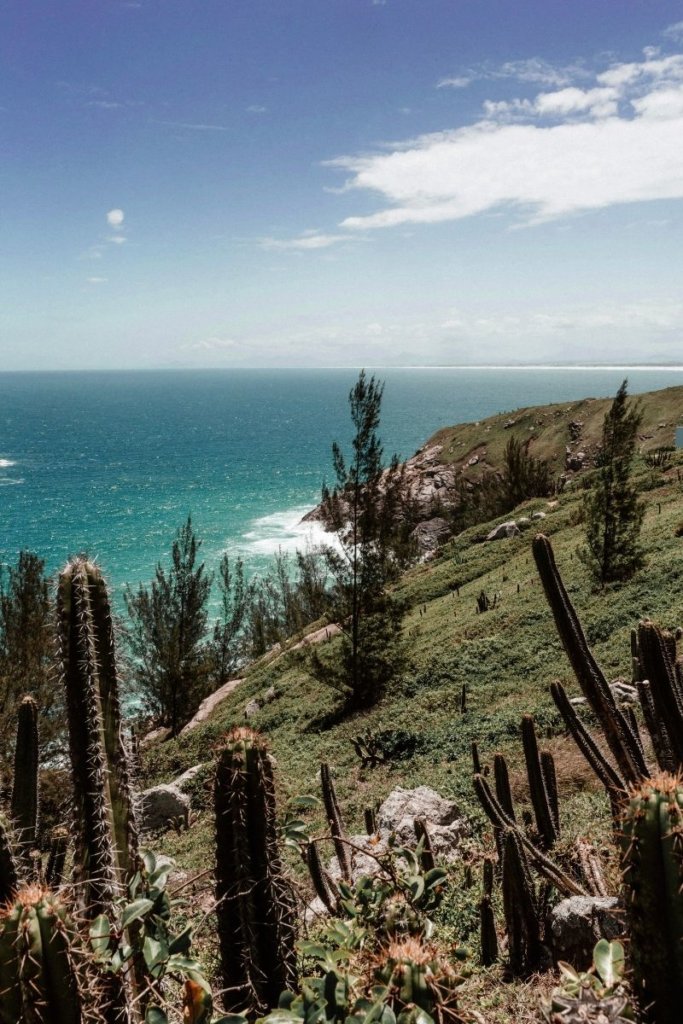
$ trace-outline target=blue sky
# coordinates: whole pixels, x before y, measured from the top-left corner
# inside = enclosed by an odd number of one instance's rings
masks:
[[[0,13],[0,369],[127,367],[462,364],[525,362],[683,362],[683,263],[683,4],[650,0],[93,0],[21,0]]]

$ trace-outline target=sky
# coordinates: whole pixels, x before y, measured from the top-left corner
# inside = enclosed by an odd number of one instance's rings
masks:
[[[654,0],[64,0],[14,0],[0,11],[0,370],[108,368],[683,362],[683,3]]]

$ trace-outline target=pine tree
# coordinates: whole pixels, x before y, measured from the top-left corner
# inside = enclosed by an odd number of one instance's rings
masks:
[[[221,616],[215,621],[211,646],[213,683],[217,689],[232,677],[240,662],[243,653],[244,639],[244,630],[251,602],[253,586],[245,581],[243,560],[238,557],[232,569],[226,553],[220,562],[218,582],[221,600]]]
[[[587,547],[580,553],[597,579],[602,585],[628,578],[643,564],[643,554],[639,539],[644,513],[644,504],[639,499],[631,475],[638,431],[643,418],[640,404],[628,404],[627,381],[625,379],[603,421],[602,444],[596,478],[584,501]]]
[[[348,398],[354,432],[351,460],[347,463],[339,443],[335,442],[332,449],[336,484],[332,490],[323,486],[322,507],[325,525],[337,535],[338,547],[325,550],[325,557],[332,579],[330,613],[342,628],[341,659],[339,663],[328,663],[316,651],[312,656],[313,672],[344,694],[346,711],[373,705],[402,665],[401,623],[403,614],[402,604],[387,592],[388,585],[397,575],[401,562],[396,552],[402,551],[402,507],[405,502],[404,481],[395,456],[387,469],[383,463],[383,451],[378,434],[383,385],[362,371]]]
[[[205,573],[204,562],[197,563],[200,544],[189,516],[187,521],[178,531],[172,547],[171,565],[169,571],[158,563],[155,576],[149,588],[140,585],[137,592],[127,591],[125,596],[130,621],[129,644],[133,658],[133,673],[137,690],[145,702],[148,710],[175,734],[191,716],[206,692],[211,661],[206,639],[207,607],[211,586],[211,577]]]
[[[39,708],[41,755],[49,759],[59,752],[64,738],[65,721],[61,687],[56,684],[54,657],[54,622],[44,561],[31,551],[20,551],[16,564],[0,571],[0,749],[8,749],[11,745],[16,727],[16,711],[23,697],[29,694],[36,698]]]

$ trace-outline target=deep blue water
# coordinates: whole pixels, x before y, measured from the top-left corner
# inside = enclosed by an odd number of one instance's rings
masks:
[[[331,441],[347,441],[351,433],[346,397],[358,374],[351,370],[242,370],[0,374],[0,559],[11,561],[22,547],[39,552],[52,571],[71,554],[83,550],[98,558],[119,593],[125,583],[151,579],[156,561],[167,557],[175,530],[191,511],[208,564],[213,568],[223,551],[242,555],[251,571],[263,570],[279,545],[289,550],[306,544],[306,532],[297,526],[304,511],[316,503],[324,475],[329,475]],[[613,394],[625,375],[633,392],[683,383],[683,372],[674,370],[478,369],[434,369],[376,371],[386,381],[381,430],[386,452],[410,456],[439,427],[531,404]]]

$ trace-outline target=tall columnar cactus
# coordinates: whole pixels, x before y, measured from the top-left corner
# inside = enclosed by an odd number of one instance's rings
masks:
[[[483,880],[482,895],[479,908],[480,914],[480,932],[481,962],[483,966],[491,966],[499,957],[498,940],[492,903],[493,873],[493,861],[489,858],[485,858],[483,865]]]
[[[493,763],[495,787],[497,799],[509,818],[515,820],[515,813],[509,777],[509,772],[506,759],[502,753],[498,752],[494,754]]]
[[[666,732],[677,769],[683,768],[683,694],[675,668],[675,640],[669,634],[668,636],[652,622],[645,621],[640,623],[638,630],[638,639],[643,675],[649,682],[653,702],[658,718],[665,723]]]
[[[296,970],[294,905],[290,887],[283,873],[277,841],[275,788],[272,763],[263,740],[249,728],[235,728],[228,735],[219,756],[215,784],[217,914],[225,1005],[231,1011],[258,1014],[277,1004],[280,993],[294,984]]]
[[[539,534],[533,541],[533,552],[537,567],[558,633],[583,693],[600,723],[609,747],[625,780],[629,783],[638,782],[649,774],[641,746],[626,717],[619,707],[607,681],[590,650],[581,624],[557,569],[551,544],[547,537]]]
[[[516,830],[509,828],[505,831],[503,849],[502,880],[503,902],[508,940],[508,952],[511,971],[517,975],[528,975],[538,967],[541,953],[541,925],[535,890],[524,849]]]
[[[344,825],[328,763],[321,763],[321,786],[324,806],[342,878],[347,881],[351,881],[351,863]]]
[[[31,851],[36,848],[38,819],[38,707],[34,698],[26,695],[19,706],[14,764],[14,773],[11,803],[11,814],[23,859],[28,861]]]
[[[663,773],[633,789],[622,823],[622,872],[630,939],[630,958],[642,1006],[651,1008],[651,1019],[660,1024],[679,1024],[683,1002],[683,785],[679,776]]]
[[[541,769],[548,797],[553,822],[558,836],[560,835],[559,791],[558,790],[556,769],[554,757],[549,750],[545,749],[540,751],[540,757]]]
[[[113,901],[135,869],[137,854],[137,839],[127,774],[126,753],[122,738],[113,625],[106,586],[99,568],[82,556],[70,561],[59,577],[57,606],[60,666],[66,697],[74,795],[75,828],[74,877],[85,913],[92,918],[109,911]]]
[[[15,854],[13,849],[10,826],[0,814],[0,906],[8,902],[13,896],[18,886],[18,872]]]
[[[79,1024],[88,1019],[82,1006],[72,947],[74,930],[63,904],[51,893],[36,885],[31,885],[17,892],[14,902],[0,911],[0,1024]]]
[[[532,804],[540,843],[543,849],[551,849],[557,840],[558,834],[547,785],[541,764],[533,716],[524,714],[522,721],[522,732],[523,746]]]
[[[316,894],[331,915],[337,914],[339,893],[336,886],[323,867],[316,842],[309,841],[305,849],[305,859]]]

